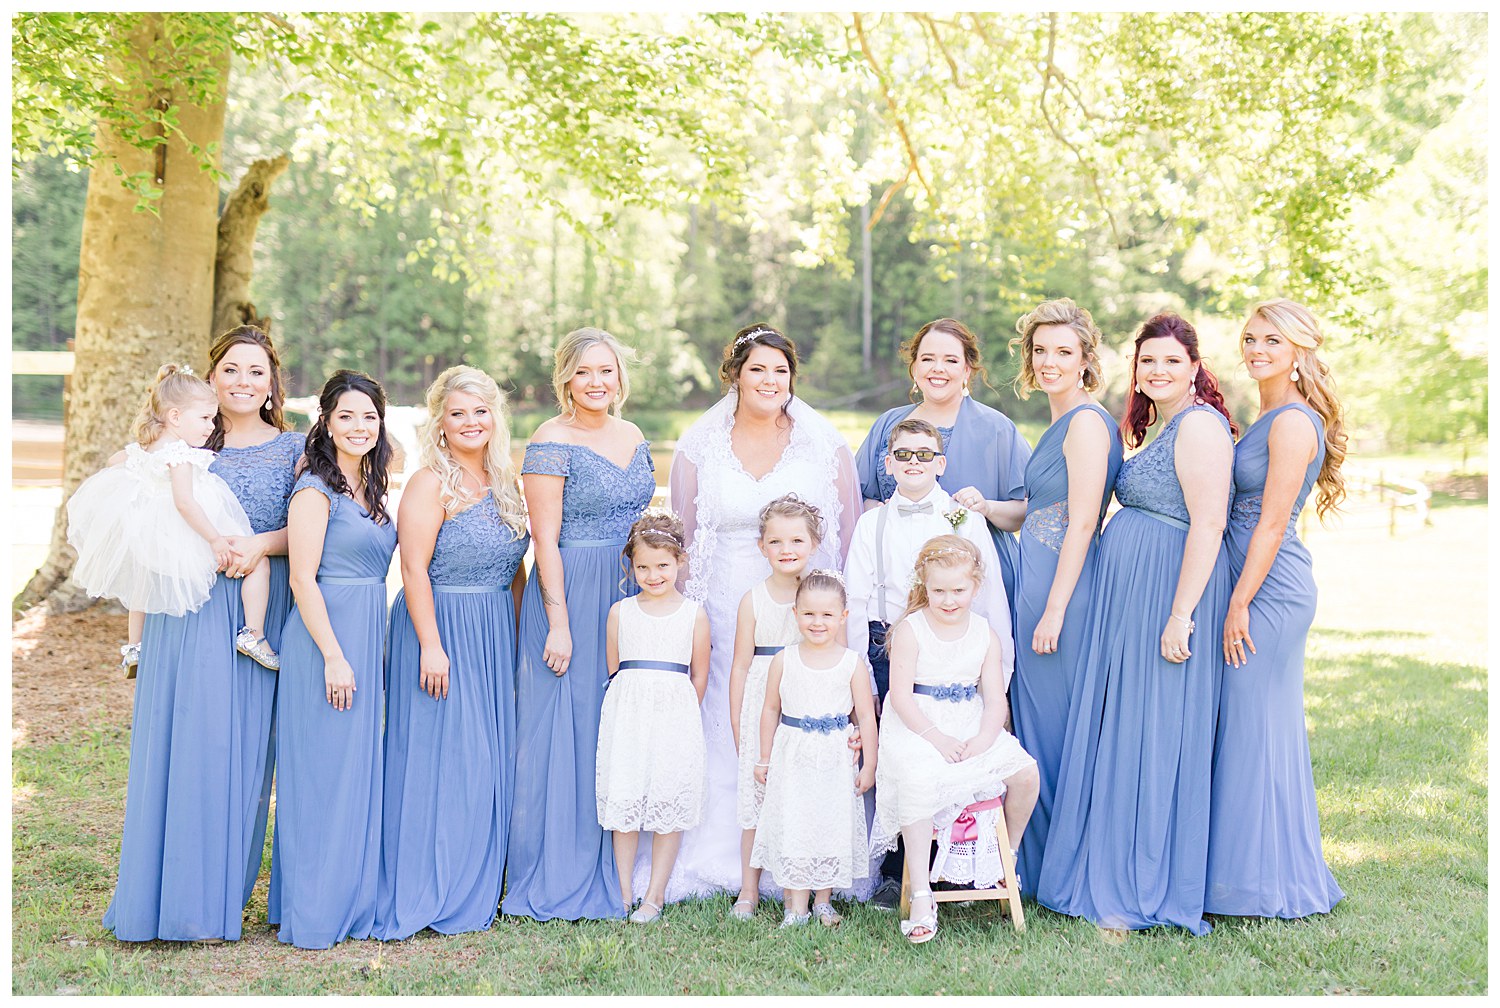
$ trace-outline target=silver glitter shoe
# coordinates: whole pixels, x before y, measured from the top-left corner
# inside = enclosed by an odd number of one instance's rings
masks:
[[[271,648],[264,636],[257,636],[249,627],[242,627],[236,634],[235,642],[237,651],[247,656],[269,670],[279,670],[279,657]]]
[[[119,649],[122,656],[120,667],[124,670],[126,679],[135,679],[140,656],[141,644],[139,642],[132,644],[128,643]]]

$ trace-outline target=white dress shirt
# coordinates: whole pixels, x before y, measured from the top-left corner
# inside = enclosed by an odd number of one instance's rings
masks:
[[[898,491],[880,507],[864,512],[857,521],[845,568],[849,613],[846,632],[850,648],[863,656],[868,650],[868,622],[874,620],[893,625],[904,613],[919,550],[930,538],[954,533],[974,543],[981,554],[984,576],[975,594],[972,610],[986,619],[1000,641],[1003,677],[1008,687],[1013,667],[1014,650],[1008,601],[1000,571],[999,559],[984,516],[972,510],[955,529],[944,515],[958,508],[946,491],[936,485],[919,501],[910,501]],[[883,546],[885,585],[884,606],[880,606],[876,570],[877,530],[881,509],[888,509]]]

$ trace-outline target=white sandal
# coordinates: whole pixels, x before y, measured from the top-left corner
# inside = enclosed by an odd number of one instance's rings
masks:
[[[918,916],[913,909],[911,918],[900,921],[900,931],[911,944],[923,944],[935,937],[938,928],[937,917],[937,903],[932,893],[928,892],[919,894],[913,894],[911,901],[914,908],[918,900],[927,899],[932,909],[925,915]],[[920,929],[926,929],[924,934],[915,934]]]
[[[811,907],[811,914],[818,919],[819,923],[828,928],[837,928],[842,922],[843,918],[829,902],[818,902]]]
[[[812,916],[810,912],[798,914],[790,910],[785,910],[780,928],[784,929],[794,927],[809,925]]]
[[[640,905],[628,918],[630,922],[640,924],[654,923],[660,920],[662,912],[662,907],[643,899]]]
[[[748,921],[754,919],[756,907],[757,903],[744,899],[738,899],[732,906],[730,915],[733,919],[741,921]]]

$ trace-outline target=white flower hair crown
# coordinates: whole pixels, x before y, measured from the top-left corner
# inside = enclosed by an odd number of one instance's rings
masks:
[[[762,327],[758,327],[750,332],[738,337],[733,344],[733,349],[737,351],[742,344],[751,341],[760,336],[773,335],[777,334],[774,330]]]
[[[826,576],[836,581],[842,586],[847,587],[846,580],[842,572],[835,569],[818,568],[808,572],[807,577],[816,576]]]

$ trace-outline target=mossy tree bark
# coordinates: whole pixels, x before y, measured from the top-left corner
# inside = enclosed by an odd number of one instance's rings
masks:
[[[144,15],[130,42],[130,64],[119,68],[133,84],[134,107],[144,115],[151,109],[174,112],[175,125],[153,151],[127,142],[103,120],[97,130],[98,157],[91,170],[82,232],[74,371],[64,403],[63,501],[128,440],[130,423],[159,365],[170,360],[202,367],[213,319],[218,183],[188,143],[216,154],[223,137],[229,53],[227,46],[209,56],[210,67],[220,75],[217,101],[181,104],[173,91],[174,76],[185,57],[166,33],[161,15]],[[13,604],[18,610],[46,600],[62,611],[85,607],[91,601],[68,579],[77,556],[66,541],[66,508],[57,509],[48,558]],[[138,196],[121,185],[121,179],[144,175],[160,193],[152,211],[137,210]],[[204,58],[201,50],[190,57],[200,69]]]

